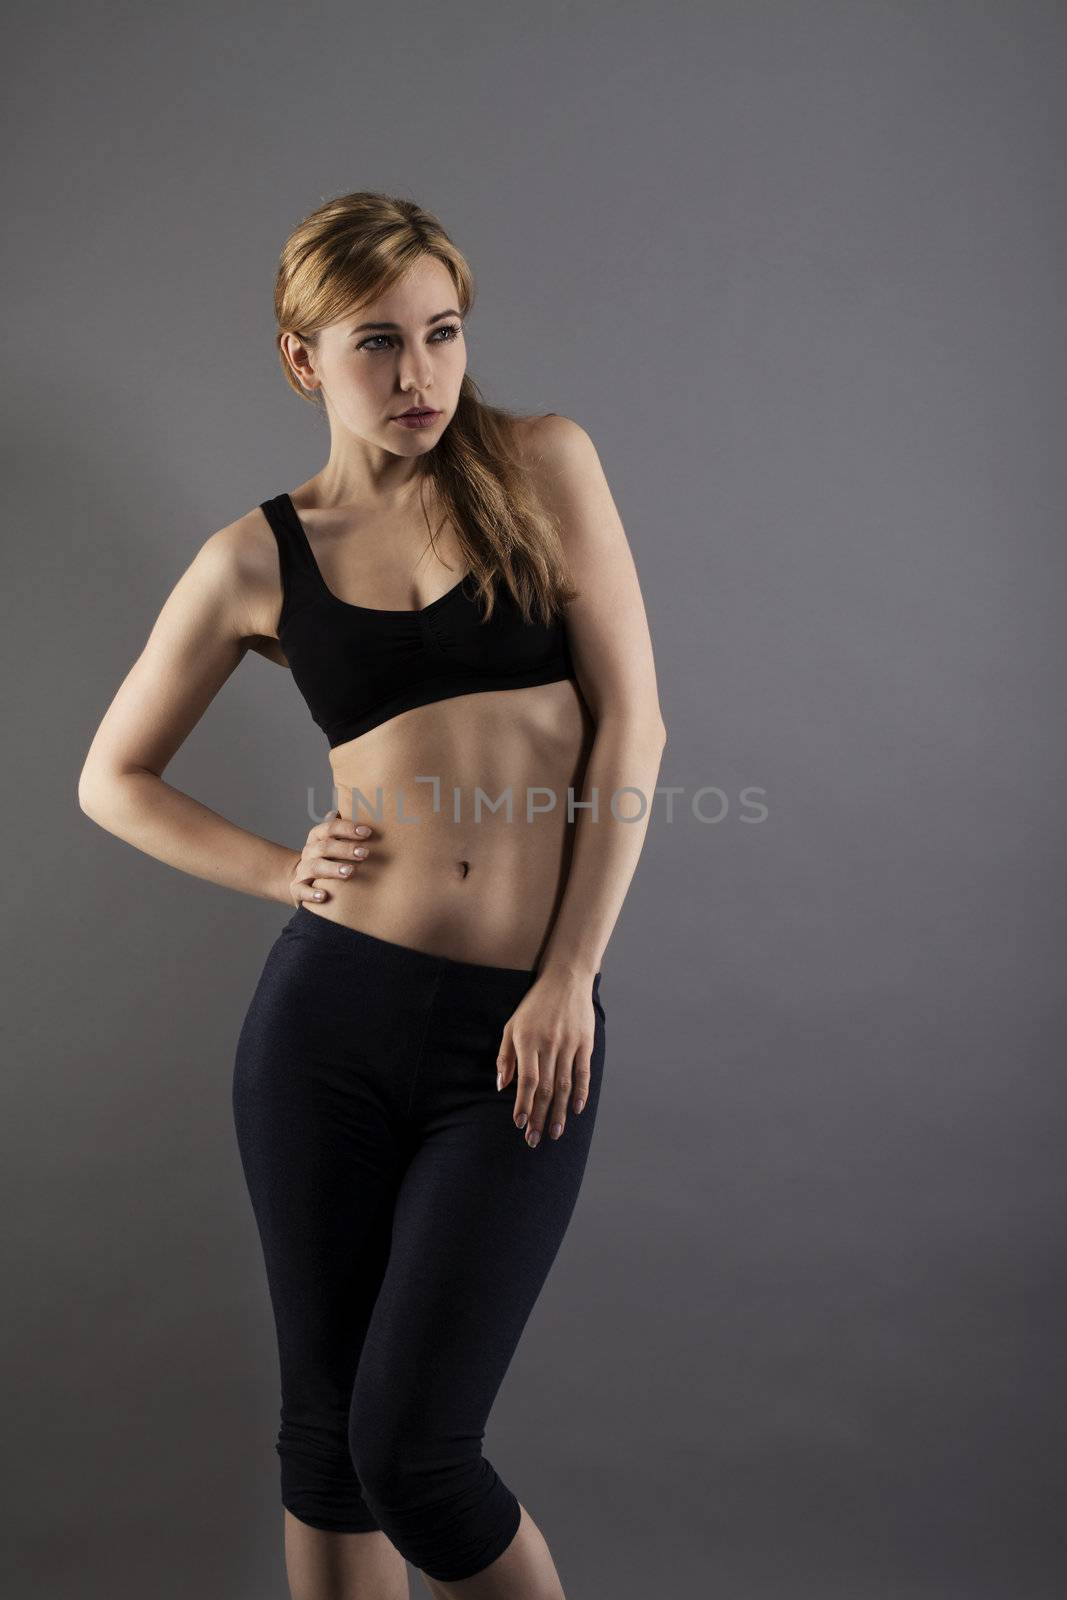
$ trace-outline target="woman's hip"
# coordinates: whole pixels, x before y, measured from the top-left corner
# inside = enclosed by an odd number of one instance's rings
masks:
[[[341,1103],[345,1095],[376,1090],[393,1105],[410,1105],[410,1091],[425,1061],[436,1077],[485,1071],[495,1092],[495,1060],[505,1025],[538,978],[536,971],[462,960],[429,953],[329,919],[301,905],[293,912],[270,947],[241,1026],[236,1055],[235,1086],[245,1092],[317,1093]],[[590,982],[598,1055],[604,1052],[604,1014],[599,971]]]

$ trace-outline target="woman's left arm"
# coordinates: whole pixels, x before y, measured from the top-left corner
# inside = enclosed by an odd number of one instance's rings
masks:
[[[579,686],[596,724],[574,828],[572,857],[563,897],[538,968],[539,972],[560,971],[591,981],[600,964],[642,851],[666,734],[659,701],[651,638],[634,560],[596,449],[587,432],[571,419],[553,414],[537,422],[538,483],[547,505],[560,519],[567,561],[579,596],[566,608],[567,633]],[[640,795],[619,792],[636,788]]]
[[[568,1101],[578,1110],[588,1095],[591,987],[635,871],[647,831],[666,733],[659,703],[651,639],[633,557],[594,443],[582,427],[570,419],[554,414],[537,420],[534,440],[539,488],[548,507],[559,517],[570,575],[581,594],[567,607],[566,624],[576,678],[596,725],[576,809],[570,866],[561,902],[538,966],[538,978],[507,1026],[500,1058],[502,1088],[517,1068],[519,1082],[514,1119],[521,1128],[529,1118],[528,1141],[535,1128],[564,1124]]]

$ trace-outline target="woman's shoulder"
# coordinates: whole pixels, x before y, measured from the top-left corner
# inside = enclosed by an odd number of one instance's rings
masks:
[[[534,447],[538,450],[562,449],[588,438],[586,430],[573,419],[557,412],[518,416],[515,420],[516,439],[526,448]]]
[[[531,416],[522,416],[515,419],[514,434],[517,448],[524,466],[540,482],[548,481],[569,463],[587,460],[595,448],[587,431],[574,419],[558,413],[547,413]]]
[[[260,507],[256,504],[213,533],[203,544],[200,559],[210,558],[226,576],[243,620],[243,634],[252,641],[251,647],[281,665],[288,664],[277,643],[276,624],[281,602],[281,576],[276,539]]]

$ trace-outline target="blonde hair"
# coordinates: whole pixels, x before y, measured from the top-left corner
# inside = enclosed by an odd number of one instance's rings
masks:
[[[465,559],[485,604],[485,621],[493,614],[493,577],[502,577],[528,623],[536,610],[545,625],[579,592],[570,585],[558,519],[544,506],[516,449],[515,425],[524,415],[487,403],[468,371],[463,377],[456,411],[436,447],[418,459],[417,473],[429,483],[453,525]],[[390,289],[422,257],[434,257],[450,270],[463,318],[475,301],[472,269],[436,218],[413,201],[359,190],[322,203],[292,230],[281,252],[275,283],[276,344],[287,383],[302,398],[323,409],[296,377],[280,342],[291,331],[313,350],[319,331]]]

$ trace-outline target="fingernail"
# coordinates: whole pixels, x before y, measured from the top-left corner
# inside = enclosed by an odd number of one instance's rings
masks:
[[[536,1147],[540,1136],[538,1130],[534,1129],[529,1133],[527,1141],[531,1148]]]
[[[321,901],[324,897],[324,891],[315,891],[313,894],[313,898],[317,901]]]
[[[338,868],[339,874],[346,877],[352,873],[353,869],[350,865],[344,865]]]
[[[575,1107],[576,1113],[581,1113],[585,1103],[583,1099],[580,1099],[575,1102]]]
[[[497,1076],[497,1086],[498,1092],[503,1086],[503,1073],[498,1071]]]
[[[355,830],[358,837],[365,837],[369,835],[371,831],[369,827],[365,825],[358,825]]]
[[[527,1114],[523,1112],[519,1114],[518,1118],[516,1118],[516,1125],[520,1130],[525,1127],[527,1120]]]
[[[367,847],[359,846],[354,848],[353,853],[354,857],[361,859],[365,858],[368,853]]]

